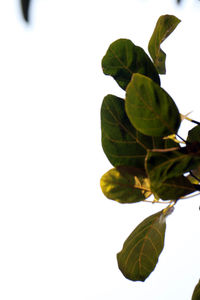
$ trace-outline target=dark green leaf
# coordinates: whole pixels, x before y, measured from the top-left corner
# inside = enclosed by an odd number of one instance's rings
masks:
[[[176,151],[160,152],[153,152],[149,151],[146,160],[146,170],[150,180],[150,184],[152,192],[158,195],[161,199],[166,200],[176,200],[188,194],[193,193],[196,189],[192,184],[186,177],[182,176],[185,173],[190,171],[194,166],[200,162],[200,157],[191,155],[187,153],[181,153],[186,151],[186,147]]]
[[[179,143],[178,143],[171,139],[164,139],[165,141],[165,149],[180,148],[179,145],[180,147]]]
[[[189,131],[187,139],[188,142],[192,144],[189,144],[188,147],[194,151],[194,150],[198,152],[200,156],[200,127],[199,125],[197,125]],[[194,176],[189,175],[188,178],[193,184],[199,184],[200,178],[200,162],[197,162],[194,167],[191,171],[191,174]]]
[[[122,166],[117,166],[116,169],[124,176],[126,176],[128,174],[132,176],[139,176],[146,177],[146,173],[144,169],[142,168],[138,168],[131,166],[124,166],[120,165]]]
[[[198,134],[199,128],[196,128],[195,126],[194,130],[190,131],[189,132],[188,139],[191,144],[188,145],[190,149],[194,149],[196,148],[197,153],[199,153],[197,157],[195,157],[195,162],[196,160],[195,166],[194,164],[192,170],[190,170],[190,174],[188,177],[189,180],[194,184],[199,184],[200,180],[200,162],[199,158],[197,161],[197,159],[200,154],[200,141],[197,141],[198,139],[200,140]]]
[[[21,5],[23,16],[26,22],[29,22],[29,12],[30,4],[31,0],[21,0]]]
[[[141,169],[145,175],[144,163],[145,157],[148,149],[161,148],[165,148],[168,143],[168,141],[158,137],[151,137],[144,135],[136,130],[131,124],[126,114],[125,109],[125,101],[122,99],[112,95],[109,95],[104,98],[102,105],[101,112],[102,146],[105,153],[112,165],[116,167],[121,166],[132,168],[132,167]]]
[[[196,142],[200,142],[200,125],[198,125],[196,126],[189,131],[188,134],[187,141],[191,143]]]
[[[146,163],[146,170],[150,179],[151,182],[153,182],[157,183],[166,181],[166,180],[174,177],[178,177],[187,172],[191,170],[191,169],[200,159],[199,157],[195,157],[191,155],[180,152],[182,151],[180,150],[176,151],[160,152],[153,152],[149,151],[147,156]]]
[[[160,48],[161,43],[173,32],[176,27],[180,22],[180,20],[174,16],[172,15],[162,15],[158,20],[155,28],[151,38],[149,42],[148,49],[151,56],[157,69],[160,74],[165,74],[166,72],[165,65],[166,55]]]
[[[128,117],[133,126],[139,131],[146,135],[153,136],[158,136],[162,137],[167,136],[171,134],[176,133],[180,125],[180,115],[175,103],[169,95],[159,86],[153,81],[149,78],[140,74],[134,74],[131,81],[127,87],[126,100],[125,104]]]
[[[105,153],[109,160],[113,166],[133,166],[144,170],[144,161],[148,148],[152,148],[152,138],[143,135],[137,132],[137,131],[131,124],[125,112],[125,102],[124,100],[112,95],[107,95],[104,99],[101,110],[101,117],[102,139],[102,146]]]
[[[199,281],[195,288],[192,296],[192,300],[200,300],[200,279]]]
[[[144,281],[150,274],[154,269],[158,261],[159,256],[164,246],[164,241],[166,225],[165,218],[163,211],[161,211],[147,218],[135,228],[135,229],[127,239],[124,244],[122,250],[117,254],[118,264],[119,268],[125,277],[131,280],[136,281]]]
[[[100,184],[103,192],[106,197],[121,203],[133,203],[137,202],[142,201],[147,198],[151,195],[151,192],[149,186],[149,181],[148,179],[141,176],[135,176],[131,175],[128,173],[124,174],[124,171],[122,175],[116,168],[110,170],[102,176]]]
[[[112,43],[108,49],[106,54],[102,60],[102,66],[104,74],[113,76],[112,77],[116,80],[120,87],[125,90],[127,86],[131,79],[133,73],[140,73],[145,75],[153,80],[157,83],[160,84],[159,76],[155,67],[150,59],[143,49],[139,47],[134,45],[130,40],[126,39],[119,39]]]
[[[151,182],[151,189],[154,194],[159,198],[163,200],[177,200],[183,197],[196,191],[195,187],[193,185],[187,178],[183,176],[178,176],[180,177],[175,177],[167,180],[163,182],[160,181],[159,183]]]
[[[144,175],[145,174],[144,167],[144,160],[148,149],[161,149],[169,147],[169,140],[164,140],[159,137],[151,137],[144,135],[135,129],[131,124],[126,114],[125,109],[125,101],[122,99],[112,95],[107,95],[104,99],[101,110],[101,117],[102,139],[102,145],[105,153],[112,165],[116,167],[120,166],[133,167],[143,170]],[[170,145],[177,145],[172,141],[170,141]]]

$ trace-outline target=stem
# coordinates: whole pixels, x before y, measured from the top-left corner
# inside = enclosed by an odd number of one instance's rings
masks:
[[[181,149],[178,147],[172,147],[174,148],[160,149],[151,149],[151,152],[166,152],[175,151]]]
[[[190,121],[196,124],[199,125],[200,125],[200,122],[193,120]]]
[[[163,212],[166,217],[172,213],[174,209],[175,203],[176,205],[177,200],[173,200],[175,201],[171,201],[171,202],[163,211]]]
[[[143,200],[143,202],[145,202],[153,204],[158,204],[156,203],[161,204],[169,204],[170,202],[170,205],[172,201],[168,200],[170,201],[164,201],[162,202],[160,201],[155,202],[152,200],[153,201],[149,200],[145,200],[147,199]]]
[[[182,197],[179,199],[184,199],[182,200],[192,198],[199,195],[200,193],[200,192],[197,192],[196,194],[189,196]]]
[[[180,135],[176,134],[185,144],[189,143],[183,139]]]

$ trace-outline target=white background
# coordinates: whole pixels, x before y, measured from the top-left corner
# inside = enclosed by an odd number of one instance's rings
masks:
[[[0,2],[0,300],[7,300],[58,300],[123,300],[148,300],[190,299],[194,288],[200,277],[199,248],[200,223],[199,198],[179,202],[173,215],[168,218],[165,248],[161,255],[156,269],[144,283],[128,281],[117,268],[116,253],[121,250],[124,241],[139,222],[149,215],[163,208],[163,206],[141,203],[133,205],[121,205],[104,197],[99,186],[100,177],[111,167],[101,147],[100,118],[100,108],[103,97],[110,92],[123,97],[123,92],[110,77],[104,76],[101,70],[101,60],[111,42],[119,38],[128,38],[147,51],[147,45],[158,17],[163,14],[173,14],[183,20],[175,31],[163,44],[162,48],[167,54],[167,75],[162,77],[162,85],[175,100],[181,113],[185,114],[193,110],[192,117],[199,120],[200,84],[199,86],[200,52],[200,5],[198,1],[184,0],[184,5],[178,7],[173,0],[160,1],[152,0],[111,0],[107,1],[81,0],[74,1],[58,0],[32,0],[31,23],[28,27],[22,20],[17,0]],[[181,136],[186,137],[186,128],[192,126],[185,121]]]

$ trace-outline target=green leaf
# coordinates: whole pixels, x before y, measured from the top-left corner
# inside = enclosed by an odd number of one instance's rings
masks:
[[[146,177],[146,171],[142,168],[138,168],[131,166],[127,166],[119,165],[121,166],[117,166],[116,169],[124,176],[128,175],[126,174],[133,176],[139,176]]]
[[[132,174],[126,173],[121,174],[116,168],[110,170],[102,176],[100,183],[102,191],[107,198],[114,200],[121,203],[133,203],[145,200],[147,198],[151,195],[151,191],[149,185],[149,181],[148,179],[141,176],[133,176]]]
[[[196,191],[195,187],[193,185],[187,178],[183,176],[178,176],[180,177],[175,177],[167,180],[163,182],[160,181],[159,183],[151,182],[151,189],[154,194],[159,198],[163,200],[177,200],[183,197]]]
[[[200,161],[200,157],[196,156],[192,153],[190,154],[185,152],[187,148],[186,147],[184,148],[180,148],[182,149],[176,151],[160,152],[155,152],[149,151],[146,160],[146,170],[149,177],[151,181],[156,183],[163,182],[166,180],[171,178],[180,176],[185,173],[188,172],[197,165]]]
[[[151,137],[144,135],[135,129],[130,122],[126,114],[125,109],[125,102],[124,100],[113,95],[107,95],[104,99],[102,104],[101,111],[102,146],[107,157],[113,166],[117,167],[119,166],[134,167],[142,170],[145,175],[144,161],[148,149],[163,148],[168,147],[168,141],[163,139],[159,137]]]
[[[111,44],[102,60],[102,66],[104,74],[110,75],[114,78],[121,88],[125,90],[127,86],[131,79],[133,73],[140,73],[145,75],[153,80],[160,85],[160,81],[158,73],[154,65],[148,56],[143,49],[133,44],[130,40],[126,39],[119,39]]]
[[[105,153],[112,165],[116,167],[120,166],[133,167],[137,168],[142,169],[145,175],[144,162],[146,154],[148,149],[158,149],[169,148],[169,142],[172,146],[177,145],[172,141],[164,140],[159,137],[152,137],[144,135],[135,129],[130,122],[126,114],[125,109],[125,102],[124,100],[113,95],[107,95],[104,99],[102,104],[101,113],[102,144]]]
[[[125,277],[133,281],[144,281],[150,274],[154,269],[158,261],[159,256],[164,246],[164,240],[166,227],[165,216],[162,210],[157,213],[146,218],[143,222],[139,224],[127,239],[124,244],[122,250],[117,255],[118,264],[119,268]]]
[[[113,166],[133,166],[144,170],[144,161],[148,148],[152,148],[152,138],[143,135],[136,130],[131,124],[125,112],[125,101],[122,99],[112,95],[107,95],[104,99],[102,104],[101,113],[102,144],[103,149],[107,157]]]
[[[179,150],[175,151],[161,152],[155,152],[149,151],[147,155],[145,164],[147,173],[150,180],[150,184],[152,192],[156,194],[163,200],[176,200],[188,194],[192,193],[196,190],[192,183],[185,177],[182,175],[187,172],[188,172],[195,166],[200,162],[200,157],[188,154],[186,151],[188,147],[184,147]]]
[[[188,134],[187,141],[191,143],[196,142],[200,142],[200,126],[198,125],[196,126],[189,131]]]
[[[191,149],[192,148],[195,148],[200,151],[200,126],[198,125],[197,125],[188,132],[187,142],[191,143],[193,143],[189,145]],[[193,175],[197,177],[196,178],[200,179],[200,162],[196,164],[192,170],[191,170]],[[189,174],[188,179],[194,184],[199,184],[199,181],[190,175]]]
[[[165,62],[166,58],[166,54],[161,50],[160,46],[163,41],[173,32],[177,25],[181,22],[179,19],[172,15],[162,15],[158,20],[155,28],[151,38],[149,42],[148,49],[151,56],[157,69],[160,74],[164,74],[166,73]]]
[[[172,134],[176,133],[181,123],[180,116],[179,112],[172,98],[160,87],[149,78],[140,74],[134,74],[131,81],[127,88],[125,107],[126,105],[126,112],[130,121],[135,128],[142,133],[146,135],[153,136],[158,136],[163,137]]]
[[[192,300],[200,300],[200,279],[199,281],[195,288],[192,296]]]

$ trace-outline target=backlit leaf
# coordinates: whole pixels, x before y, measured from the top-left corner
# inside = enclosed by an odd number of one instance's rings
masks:
[[[192,300],[200,300],[200,279],[199,281],[195,288],[192,296]]]
[[[133,44],[130,40],[126,39],[119,39],[111,44],[102,60],[102,66],[104,74],[110,75],[114,78],[121,88],[125,90],[127,86],[131,79],[133,73],[140,73],[145,75],[153,80],[160,85],[160,81],[158,73],[154,65],[148,56],[143,49]]]
[[[117,255],[118,264],[119,268],[125,277],[133,281],[144,281],[151,273],[154,269],[158,261],[159,256],[164,246],[164,240],[166,227],[165,216],[162,210],[157,213],[146,218],[143,222],[139,224],[127,239],[124,244],[122,250]]]
[[[103,192],[106,197],[121,203],[133,203],[137,202],[142,201],[147,198],[151,195],[151,193],[149,185],[149,181],[148,179],[141,176],[133,176],[132,174],[126,173],[121,174],[116,168],[110,170],[102,176],[100,184]]]
[[[162,137],[167,136],[171,134],[176,133],[180,125],[180,115],[175,103],[171,97],[159,86],[153,81],[149,78],[140,74],[134,74],[131,81],[127,87],[126,100],[125,104],[128,117],[133,126],[139,131],[146,135],[153,136],[158,136]]]
[[[162,15],[158,20],[156,26],[149,42],[148,49],[151,56],[157,69],[160,74],[164,74],[166,73],[165,62],[166,58],[166,54],[161,50],[160,46],[163,41],[173,32],[176,27],[180,22],[180,20],[176,17],[172,15]]]

